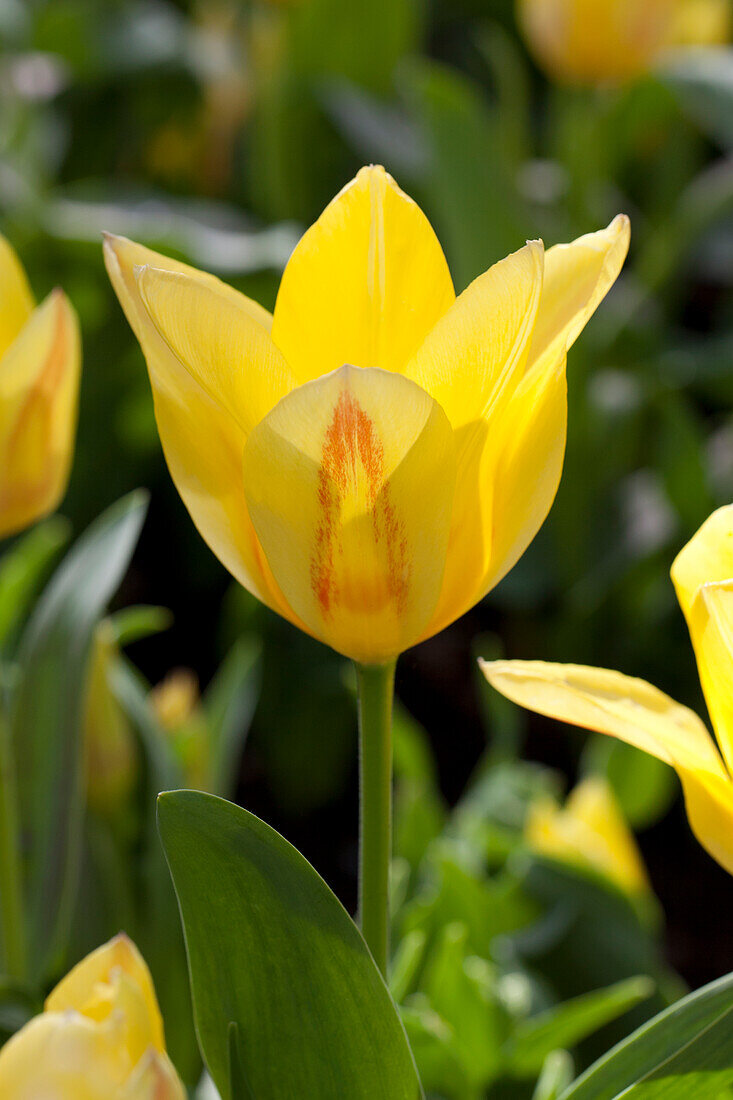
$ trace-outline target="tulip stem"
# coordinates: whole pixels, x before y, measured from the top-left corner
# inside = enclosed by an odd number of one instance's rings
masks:
[[[16,775],[9,728],[4,718],[0,715],[0,925],[6,975],[21,980],[25,978],[25,944],[19,838]]]
[[[359,921],[363,936],[380,971],[386,978],[389,949],[389,880],[392,834],[392,714],[395,662],[382,666],[356,665],[358,689],[360,752],[360,853],[359,876]]]

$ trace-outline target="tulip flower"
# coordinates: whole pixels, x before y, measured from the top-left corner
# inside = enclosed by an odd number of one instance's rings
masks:
[[[581,781],[573,790],[562,808],[549,796],[539,798],[529,806],[524,833],[528,846],[536,852],[573,865],[590,868],[607,878],[628,894],[637,895],[647,892],[649,885],[641,854],[608,782],[600,776],[592,776]]]
[[[562,82],[583,84],[618,83],[632,79],[651,68],[665,49],[675,45],[708,45],[727,40],[730,26],[726,0],[575,0],[518,0],[518,18],[528,44],[538,61],[553,78]]]
[[[36,308],[24,271],[10,244],[0,235],[0,538],[21,530],[54,509],[63,496],[69,476],[75,434],[80,367],[80,342],[76,314],[63,292],[57,288]]]
[[[682,784],[690,826],[702,845],[728,872],[733,873],[733,604],[733,505],[716,510],[679,554],[672,565],[672,580],[688,625],[717,746],[698,715],[649,684],[614,671],[536,661],[508,661],[480,662],[488,681],[507,698],[538,713],[617,737],[675,767]]]
[[[87,799],[92,810],[102,816],[115,815],[125,806],[133,789],[137,767],[135,736],[128,717],[112,689],[111,678],[115,663],[120,655],[111,622],[103,620],[96,629],[92,650],[87,691],[84,731]]]
[[[171,671],[150,693],[150,703],[177,761],[181,767],[186,786],[194,789],[208,791],[212,790],[210,771],[210,750],[211,736],[200,695],[198,678],[191,669],[179,668]]]
[[[122,934],[87,957],[68,974],[48,997],[44,1011],[13,1036],[0,1051],[0,1094],[4,1100],[165,1100],[185,1100],[184,1088],[165,1052],[162,1023],[152,980],[146,964],[131,941]]]
[[[629,220],[619,215],[608,228],[547,251],[535,240],[496,264],[456,297],[444,254],[425,215],[382,168],[369,166],[341,191],[299,242],[285,269],[273,314],[216,279],[119,237],[106,238],[107,270],[147,360],[161,440],[173,479],[199,530],[233,576],[266,605],[369,671],[370,688],[360,679],[363,725],[382,724],[368,744],[387,753],[391,669],[399,652],[440,631],[486,595],[518,560],[546,516],[557,489],[563,459],[566,418],[565,356],[618,274],[628,248]],[[384,789],[390,765],[362,758],[363,766]],[[389,809],[383,789],[375,814],[384,821]],[[383,878],[386,825],[377,841]]]

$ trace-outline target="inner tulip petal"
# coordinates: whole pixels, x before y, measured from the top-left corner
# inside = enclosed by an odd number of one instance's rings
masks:
[[[401,376],[378,369],[346,366],[289,393],[251,434],[244,453],[244,483],[249,512],[270,567],[289,604],[314,635],[346,655],[367,664],[383,663],[415,642],[429,620],[438,598],[443,575],[455,480],[454,437],[447,419],[439,405],[421,388]]]
[[[0,234],[0,357],[16,337],[30,316],[34,306],[34,300],[23,268],[14,250],[5,237]]]
[[[422,340],[456,297],[443,251],[425,215],[380,166],[366,167],[338,194],[299,242],[284,271],[274,314],[272,336],[301,383],[339,368],[343,363],[401,371]]]

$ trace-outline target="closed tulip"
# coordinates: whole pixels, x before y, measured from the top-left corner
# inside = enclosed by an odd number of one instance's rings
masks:
[[[65,492],[72,459],[76,424],[80,363],[80,343],[76,314],[63,292],[57,288],[36,308],[24,271],[8,241],[0,235],[0,538],[19,531],[53,510]]]
[[[285,269],[273,315],[219,280],[122,238],[108,236],[104,248],[109,275],[147,359],[161,439],[171,474],[199,530],[229,571],[254,595],[302,629],[363,665],[385,664],[406,648],[439,631],[479,601],[514,565],[545,518],[557,489],[563,459],[566,421],[565,354],[617,276],[628,248],[629,221],[620,215],[608,228],[547,251],[535,240],[495,265],[456,297],[443,252],[424,214],[381,167],[368,167],[344,188],[300,241]]]
[[[61,982],[49,996],[43,1013],[29,1022],[0,1050],[0,1095],[7,1100],[185,1100],[185,1091],[165,1052],[162,1024],[150,973],[134,945],[124,936],[119,936],[84,959]]]
[[[681,779],[690,825],[701,844],[728,872],[733,873],[733,681],[733,505],[715,511],[678,555],[672,567],[672,579],[689,629],[717,745],[698,716],[646,682],[614,671],[536,661],[508,661],[482,662],[483,671],[492,685],[509,699],[541,714],[616,737],[638,747],[674,767]]]
[[[519,21],[528,44],[538,61],[553,78],[562,82],[588,84],[625,82],[650,69],[665,49],[678,45],[708,45],[726,40],[730,29],[729,0],[580,0],[518,0],[517,6]]]
[[[637,895],[648,891],[648,879],[638,847],[607,781],[598,775],[582,780],[570,793],[564,805],[560,806],[549,796],[537,799],[529,808],[525,829],[525,838],[529,847],[540,854],[574,865],[589,868],[607,878],[628,894]]]

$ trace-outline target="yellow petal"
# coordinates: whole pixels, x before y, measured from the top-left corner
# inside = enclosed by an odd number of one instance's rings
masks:
[[[480,661],[480,667],[491,684],[513,702],[549,717],[617,737],[676,767],[706,771],[723,779],[727,777],[711,736],[696,714],[646,682],[614,671],[574,665],[548,663],[537,661]]]
[[[453,435],[443,411],[423,390],[400,375],[380,370],[346,367],[291,391],[250,435],[244,457],[244,481],[250,513],[271,568],[291,606],[313,634],[340,652],[366,664],[384,663],[415,642],[429,620],[438,597],[443,572],[455,476]]]
[[[175,1070],[167,1056],[151,1050],[140,1061],[128,1083],[122,1090],[118,1100],[186,1100],[187,1094]]]
[[[108,237],[105,242],[105,262],[112,282],[129,321],[143,349],[149,370],[159,431],[170,473],[200,533],[233,576],[260,600],[291,618],[283,599],[272,579],[247,511],[242,478],[242,455],[246,438],[241,424],[200,383],[190,369],[177,357],[155,327],[139,293],[134,268],[151,262],[149,250],[120,238]],[[256,325],[269,316],[254,303],[212,277],[178,264],[174,267],[198,281],[201,287],[220,294]],[[174,261],[152,254],[158,268],[173,269]],[[243,365],[232,364],[232,372],[244,373]]]
[[[733,14],[729,0],[682,0],[676,6],[676,15],[670,34],[670,46],[706,46],[727,45],[730,41],[733,30]]]
[[[0,537],[21,529],[56,508],[65,490],[71,466],[76,425],[80,368],[80,343],[77,316],[64,293],[57,289],[36,309],[0,361]]]
[[[536,534],[548,514],[559,485],[565,449],[567,417],[565,354],[555,363],[544,361],[522,378],[505,410],[487,430],[485,441],[474,469],[458,479],[444,581],[439,604],[426,636],[437,633],[485,596],[516,563]]]
[[[187,274],[157,269],[147,265],[136,269],[136,279],[143,303],[159,334],[179,361],[188,369],[197,384],[238,423],[245,436],[295,384],[287,364],[264,326],[258,323],[239,303],[216,288]]]
[[[130,1005],[130,984],[139,991],[147,1020],[147,1036],[142,1049],[151,1046],[160,1051],[164,1051],[163,1026],[152,980],[148,967],[136,947],[128,937],[121,934],[86,957],[66,975],[50,994],[45,1005],[46,1011],[60,1013],[72,1009],[93,1020],[100,1021],[110,1016],[121,1000],[121,1007]],[[141,1052],[136,1048],[135,1063]],[[121,976],[128,980],[120,985]]]
[[[45,1013],[33,1019],[7,1042],[0,1052],[0,1095],[6,1100],[89,1100],[115,1100],[131,1071],[126,1051],[115,1043],[114,1025],[103,1029],[74,1012]]]
[[[671,574],[679,601],[687,622],[696,657],[701,682],[711,718],[722,751],[730,770],[733,761],[733,705],[730,698],[733,685],[733,659],[730,648],[733,638],[728,623],[730,604],[729,586],[724,582],[733,581],[733,506],[729,505],[717,510],[710,516],[677,556],[672,566]]]
[[[35,304],[25,273],[14,250],[5,237],[0,234],[0,358],[16,337],[30,316]]]
[[[401,371],[440,316],[447,310],[455,298],[452,282],[440,244],[421,210],[380,166],[365,167],[334,199],[300,241],[286,267],[277,297],[272,334],[300,383],[321,376],[345,364]]]
[[[522,374],[540,300],[543,269],[543,247],[540,241],[534,241],[496,264],[470,284],[433,328],[405,369],[405,375],[422,387],[441,405],[455,430],[459,433],[459,476],[462,460],[460,454],[476,448],[485,433],[485,424],[508,397]]]
[[[686,809],[691,828],[700,843],[724,869],[733,875],[733,782],[703,769],[688,768],[678,765],[677,769],[684,792]]]
[[[590,866],[608,877],[624,890],[635,894],[648,890],[648,878],[638,848],[609,785],[603,778],[593,776],[582,781],[573,789],[562,809],[551,799],[541,799],[531,805],[525,829],[525,837],[530,847],[543,854],[583,866]]]
[[[545,355],[554,360],[563,352],[570,348],[617,278],[628,252],[630,233],[629,218],[619,214],[606,229],[585,235],[571,243],[557,245],[546,251],[542,292],[528,359],[529,368]]]

